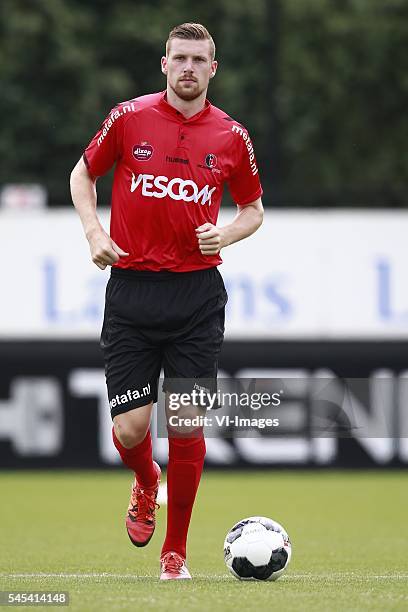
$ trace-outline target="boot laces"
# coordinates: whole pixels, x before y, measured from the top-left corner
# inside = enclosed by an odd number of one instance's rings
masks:
[[[181,570],[184,564],[182,557],[175,553],[169,552],[163,556],[162,561],[162,568],[163,572],[168,572],[166,571],[175,572]]]
[[[129,511],[133,516],[133,520],[139,520],[153,523],[154,521],[155,510],[160,508],[159,504],[156,501],[156,491],[143,489],[137,485],[133,488],[132,495],[132,506]]]

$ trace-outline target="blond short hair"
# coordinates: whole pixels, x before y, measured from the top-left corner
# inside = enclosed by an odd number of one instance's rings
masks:
[[[175,38],[190,40],[210,40],[210,49],[211,59],[214,60],[216,50],[214,40],[209,32],[202,24],[196,23],[191,23],[187,22],[175,27],[170,31],[166,45],[166,55],[168,55],[170,46],[170,41]]]

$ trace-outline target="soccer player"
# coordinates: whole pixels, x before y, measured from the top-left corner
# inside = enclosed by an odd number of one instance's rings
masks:
[[[101,269],[112,266],[107,288],[101,343],[104,356],[109,401],[113,423],[113,440],[123,462],[135,474],[125,527],[134,546],[146,546],[155,530],[156,499],[160,480],[160,467],[153,461],[150,425],[153,404],[157,401],[158,379],[162,366],[165,374],[164,390],[170,390],[165,380],[216,381],[217,362],[224,335],[224,310],[228,295],[217,267],[221,263],[220,250],[254,233],[263,221],[262,192],[252,142],[245,128],[207,100],[207,88],[217,69],[214,40],[201,24],[184,23],[170,32],[160,67],[168,82],[165,91],[142,96],[119,104],[110,112],[71,173],[72,199],[81,219],[93,262]],[[161,579],[191,579],[186,564],[186,543],[191,514],[204,463],[205,445],[202,429],[187,435],[179,435],[168,426],[169,438],[167,530],[161,553]],[[96,210],[96,180],[115,166],[112,194],[110,235],[101,227]],[[238,208],[234,221],[222,228],[216,225],[225,183]]]

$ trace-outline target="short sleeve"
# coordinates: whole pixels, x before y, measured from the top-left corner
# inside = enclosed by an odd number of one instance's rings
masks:
[[[232,129],[235,141],[233,147],[237,152],[237,156],[235,159],[235,166],[232,171],[228,184],[229,190],[235,203],[240,206],[244,206],[251,203],[262,196],[263,191],[261,184],[252,141],[247,131],[241,125],[233,124]]]
[[[122,155],[123,133],[123,112],[120,106],[115,106],[110,112],[85,150],[83,156],[84,161],[91,175],[98,177],[107,173]]]

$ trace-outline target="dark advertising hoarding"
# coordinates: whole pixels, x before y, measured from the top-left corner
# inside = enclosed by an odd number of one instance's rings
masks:
[[[211,413],[206,429],[208,466],[224,468],[241,467],[353,467],[403,467],[408,465],[408,393],[407,342],[225,342],[220,361],[221,390],[239,390],[247,397],[260,389],[281,399],[270,406],[231,406]],[[111,423],[101,355],[97,342],[39,342],[2,342],[0,346],[0,467],[5,468],[37,468],[60,467],[91,468],[118,466],[118,457],[111,441]],[[163,403],[160,399],[153,424],[155,456],[162,463],[166,463],[167,443],[163,433]]]

